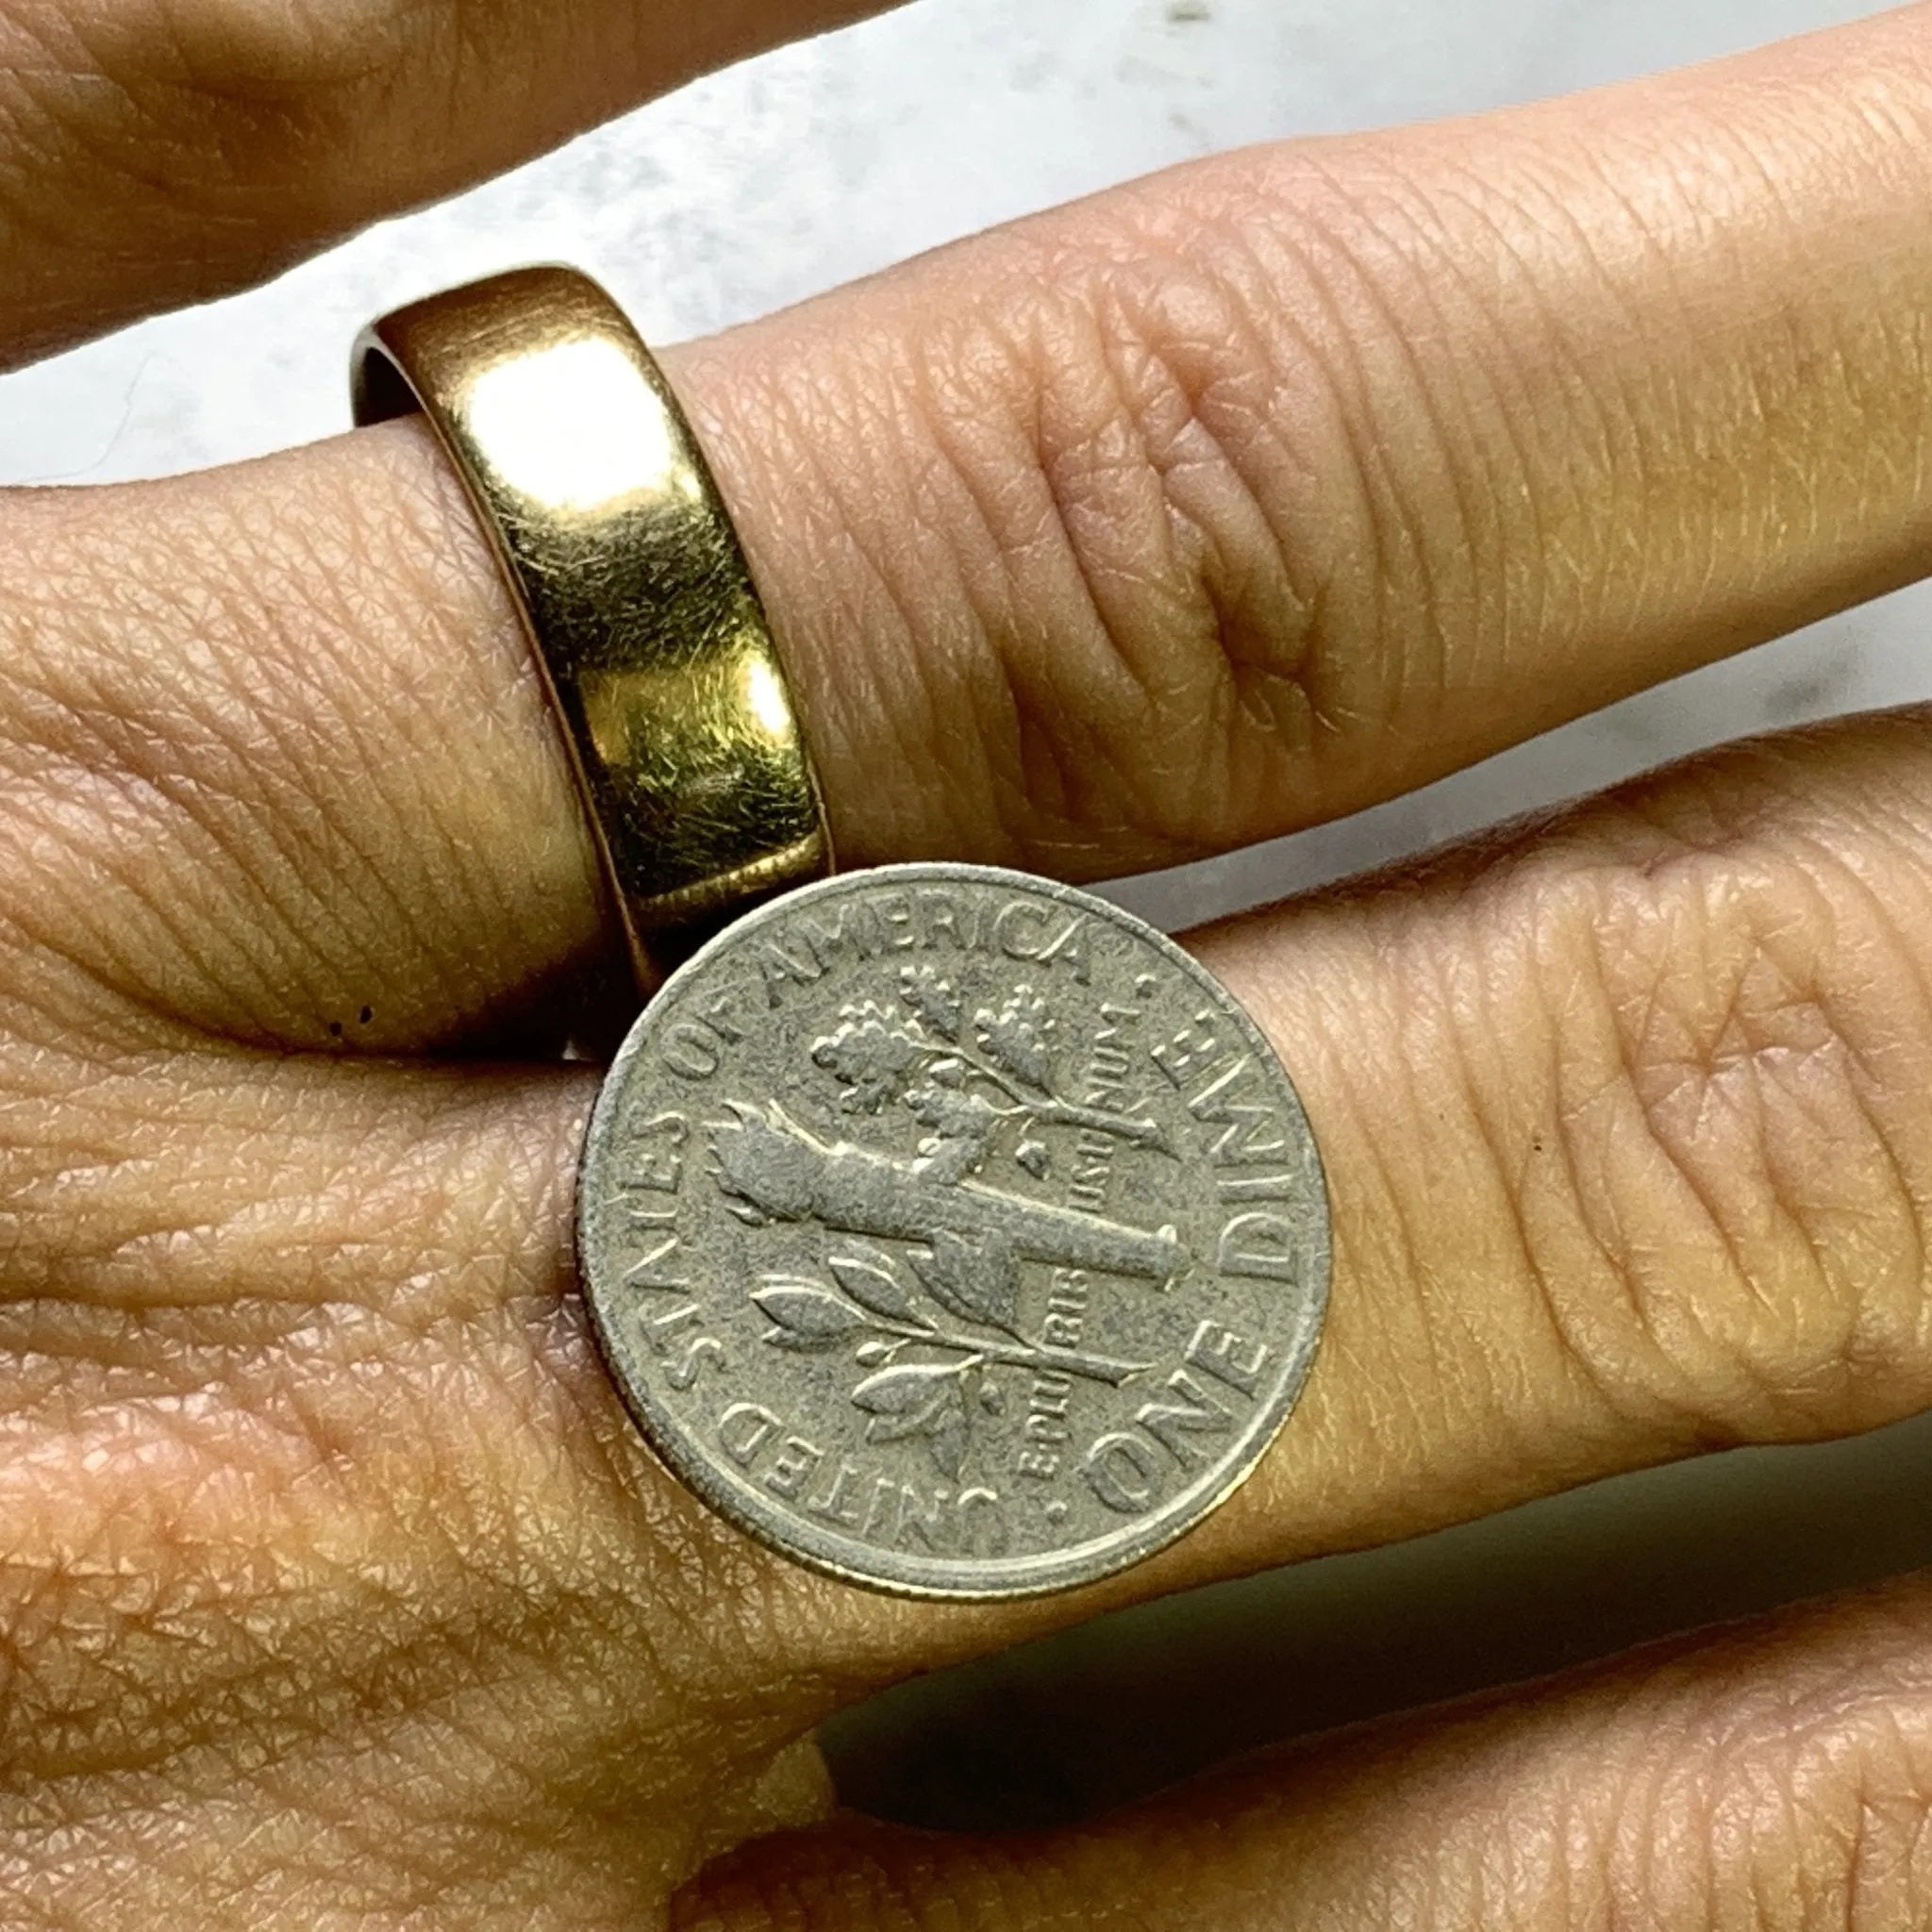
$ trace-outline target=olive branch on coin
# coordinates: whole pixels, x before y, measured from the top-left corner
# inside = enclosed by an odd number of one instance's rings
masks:
[[[830,1257],[827,1264],[838,1286],[807,1278],[767,1274],[752,1297],[773,1324],[763,1339],[772,1345],[794,1351],[830,1350],[856,1340],[855,1360],[875,1371],[852,1389],[850,1400],[870,1416],[865,1437],[875,1443],[920,1437],[940,1473],[958,1479],[975,1407],[991,1416],[1003,1412],[1003,1394],[982,1373],[990,1365],[1048,1370],[1118,1386],[1148,1366],[1011,1340],[964,1335],[940,1326],[922,1310],[916,1290],[884,1255],[874,1252]],[[958,1237],[942,1237],[933,1252],[912,1251],[910,1258],[922,1285],[936,1302],[962,1320],[991,1322],[964,1302],[960,1287],[980,1270],[974,1248]],[[943,1359],[898,1360],[907,1349]],[[936,1264],[940,1253],[949,1253],[948,1264]]]
[[[727,1103],[735,1120],[713,1126],[714,1174],[733,1213],[752,1224],[808,1219],[843,1233],[907,1240],[910,1275],[875,1249],[828,1257],[831,1280],[767,1274],[751,1297],[772,1324],[763,1340],[792,1351],[830,1351],[855,1342],[857,1363],[873,1371],[850,1391],[873,1443],[919,1438],[941,1474],[958,1479],[975,1412],[1000,1413],[1004,1397],[984,1373],[990,1367],[1025,1368],[1119,1386],[1149,1366],[1033,1341],[1020,1327],[1022,1256],[1140,1276],[1164,1286],[1185,1261],[1172,1228],[1149,1233],[990,1187],[974,1179],[1008,1135],[1011,1159],[1037,1181],[1048,1174],[1051,1155],[1035,1131],[1043,1124],[1076,1128],[1170,1155],[1173,1150],[1158,1120],[1073,1101],[1055,1088],[1046,1003],[1030,984],[1018,984],[1002,1003],[968,1013],[955,987],[928,964],[902,970],[896,1002],[857,1001],[841,1007],[836,1029],[813,1043],[811,1060],[840,1083],[841,1111],[873,1115],[901,1104],[927,1129],[910,1161],[815,1136],[776,1104]]]

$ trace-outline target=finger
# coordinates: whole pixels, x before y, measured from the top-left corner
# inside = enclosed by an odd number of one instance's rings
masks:
[[[1055,215],[673,358],[769,596],[848,864],[941,852],[1084,876],[1185,858],[1355,809],[1596,704],[1899,580],[1923,563],[1928,419],[1916,319],[1932,305],[1932,183],[1913,117],[1930,106],[1926,13],[1914,10],[1701,73],[1462,126],[1240,155]],[[264,991],[256,962],[160,970],[89,936],[91,969],[161,1008],[288,1041],[318,1041],[318,1015],[371,1007],[389,1044],[437,1039],[552,973],[597,929],[592,867],[509,612],[465,513],[420,436],[392,430],[244,472],[91,497],[17,501],[0,523],[28,705],[111,720],[109,741],[56,747],[91,792],[138,800],[114,837],[143,841],[143,881],[177,905],[219,873],[235,931],[286,934],[287,974]],[[150,802],[154,745],[175,744],[170,784],[229,806],[227,861]],[[95,833],[77,811],[54,841],[76,879],[101,871]],[[16,711],[29,763],[48,756]]]
[[[232,1051],[104,1056],[96,1040],[14,1026],[4,1061],[9,1301],[0,1329],[19,1422],[6,1456],[8,1614],[45,1674],[11,1699],[13,1762],[116,1783],[163,1765],[185,1848],[242,1768],[253,1782],[224,1842],[260,1876],[262,1807],[323,1807],[344,1774],[327,1728],[345,1707],[380,1730],[355,1790],[422,1780],[429,1795],[372,1856],[468,1883],[465,1831],[519,1813],[520,1779],[541,1784],[544,1827],[517,1838],[519,1882],[576,1904],[608,1879],[666,1881],[761,1816],[784,1749],[839,1703],[882,1681],[1120,1603],[1284,1560],[1394,1538],[1629,1467],[1726,1443],[1829,1435],[1922,1408],[1932,1394],[1932,1334],[1922,1261],[1932,1180],[1932,1035],[1924,967],[1932,946],[1932,752],[1919,714],[1732,749],[1499,848],[1200,936],[1200,950],[1279,1041],[1325,1153],[1337,1262],[1328,1329],[1303,1404],[1246,1487],[1183,1542],[1091,1591],[991,1609],[896,1603],[799,1571],[712,1519],[636,1445],[563,1285],[572,1172],[590,1076],[569,1070],[530,1079]],[[441,1777],[453,1723],[476,1753]]]
[[[1590,807],[1556,827],[1443,861],[1421,881],[1374,884],[1197,935],[1195,947],[1278,1042],[1324,1150],[1334,1219],[1335,1284],[1321,1355],[1296,1416],[1246,1486],[1192,1537],[1075,1604],[1081,1608],[1421,1531],[1618,1471],[1725,1444],[1815,1438],[1879,1424],[1932,1399],[1932,1320],[1921,1263],[1932,1174],[1932,1028],[1923,964],[1932,954],[1932,759],[1922,714],[1903,713],[1726,751]],[[487,1213],[465,1180],[459,1130],[427,1134],[414,1107],[375,1128],[393,1069],[298,1058],[269,1061],[280,1081],[346,1075],[357,1103],[265,1206],[257,1191],[275,1171],[163,1089],[147,1114],[108,1108],[118,1138],[16,1105],[7,1198],[23,1204],[12,1265],[25,1292],[86,1304],[262,1303],[277,1279],[310,1300],[333,1278],[242,1239],[258,1225],[368,1269],[378,1304],[435,1294],[434,1256],[563,1255],[582,1085],[560,1075],[568,1107],[545,1126],[481,1135]],[[745,1556],[774,1607],[751,1695],[793,1674],[808,1701],[1068,1616],[1067,1603],[958,1614],[883,1602]],[[84,1124],[112,1091],[74,1068],[58,1038],[19,1047],[21,1099],[77,1091]],[[179,1193],[166,1158],[140,1155],[163,1110],[178,1114],[191,1188]],[[306,1208],[302,1175],[330,1177],[323,1205]],[[490,1167],[506,1132],[526,1164]],[[206,1075],[212,1105],[228,1078],[222,1059]],[[431,1091],[470,1091],[453,1069]],[[108,1210],[130,1188],[125,1222]]]
[[[1925,1826],[1932,1805],[1932,1650],[1924,1634],[1932,1590],[1921,1579],[1692,1643],[1681,1642],[1541,1689],[1250,1760],[1092,1828],[996,1840],[953,1839],[848,1821],[757,1844],[708,1873],[681,1897],[671,1920],[679,1932],[861,1932],[941,1924],[959,1932],[1018,1932],[1043,1924],[1156,1932],[1265,1932],[1287,1924],[1335,1932],[1412,1926],[1434,1932],[1526,1932],[1603,1925],[1715,1926],[1733,1932],[1923,1924],[1932,1905]]]
[[[0,9],[0,367],[152,309],[208,298],[267,276],[325,243],[382,215],[452,192],[647,97],[762,49],[881,9],[884,0],[746,0],[700,9],[608,1],[559,9],[528,0],[263,7],[241,0],[8,0]]]
[[[1928,389],[1917,341],[1932,294],[1932,175],[1920,127],[1931,103],[1932,11],[1923,7],[1706,69],[1480,120],[1227,156],[970,243],[865,290],[698,346],[676,363],[719,457],[834,771],[840,832],[854,856],[982,855],[1079,877],[1191,858],[1357,809],[1650,683],[1916,576],[1928,560]]]

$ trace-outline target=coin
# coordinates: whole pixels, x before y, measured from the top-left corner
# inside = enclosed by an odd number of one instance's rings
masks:
[[[786,1556],[853,1582],[913,1595],[988,1600],[1091,1582],[1140,1559],[1199,1522],[1244,1478],[1289,1414],[1316,1350],[1330,1274],[1325,1182],[1305,1112],[1273,1049],[1234,998],[1179,946],[1099,897],[1014,872],[935,862],[877,868],[813,883],[744,916],[674,974],[636,1023],[612,1064],[590,1124],[577,1204],[580,1277],[602,1347],[625,1402],[661,1459],[723,1514]]]

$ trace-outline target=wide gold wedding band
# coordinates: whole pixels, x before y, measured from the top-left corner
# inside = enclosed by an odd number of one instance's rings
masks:
[[[597,284],[570,269],[535,267],[500,275],[395,310],[367,328],[355,348],[353,387],[356,420],[364,425],[422,409],[454,462],[490,536],[562,721],[641,984],[648,992],[683,953],[749,905],[831,869],[822,804],[770,629],[734,530],[691,428],[656,364],[620,309]]]

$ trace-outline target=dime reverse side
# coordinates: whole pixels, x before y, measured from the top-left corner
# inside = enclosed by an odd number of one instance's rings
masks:
[[[579,1269],[598,1336],[627,1405],[661,1457],[714,1507],[786,1556],[854,1582],[914,1595],[978,1599],[1029,1594],[1095,1580],[1136,1561],[1194,1525],[1245,1477],[1288,1415],[1313,1357],[1328,1291],[1329,1232],[1323,1170],[1301,1105],[1274,1053],[1233,997],[1174,942],[1100,898],[1021,874],[953,863],[857,872],[807,886],[743,917],[675,974],[638,1020],[612,1065],[590,1125],[578,1202]]]

